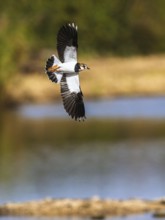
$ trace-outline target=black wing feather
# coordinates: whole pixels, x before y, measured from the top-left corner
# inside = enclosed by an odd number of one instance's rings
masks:
[[[63,25],[59,31],[57,35],[57,49],[59,58],[61,62],[64,62],[64,53],[66,46],[72,46],[76,47],[77,50],[78,48],[78,35],[77,28],[72,24],[65,24],[67,25]]]
[[[49,69],[49,68],[53,66],[54,62],[54,56],[52,56],[49,58],[48,59],[46,62],[46,68],[45,66],[46,74],[47,74],[49,79],[53,82],[57,83],[58,80],[57,79],[56,75],[53,73],[47,70]]]
[[[70,91],[67,84],[66,77],[67,77],[65,73],[64,72],[61,82],[61,94],[64,106],[64,107],[66,111],[70,116],[76,120],[84,120],[86,118],[85,115],[85,109],[83,99],[83,95],[81,91],[77,93],[75,92],[70,92]]]

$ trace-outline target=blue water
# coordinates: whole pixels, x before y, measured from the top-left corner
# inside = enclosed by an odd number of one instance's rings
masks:
[[[87,101],[85,102],[86,112],[87,117],[90,118],[94,117],[99,118],[111,117],[116,118],[138,118],[136,117],[145,118],[165,118],[165,97],[157,97],[153,98],[132,98],[110,99],[112,100],[107,99],[95,101]],[[45,117],[47,118],[56,117],[63,118],[68,117],[68,116],[64,109],[62,104],[60,103],[53,103],[55,104],[41,105],[23,105],[20,109],[19,107],[18,113],[25,117],[36,118],[41,118]]]
[[[165,98],[161,97],[157,98],[127,98],[92,101],[85,101],[86,113],[88,120],[84,123],[78,123],[69,118],[60,102],[48,105],[24,105],[20,107],[11,114],[4,114],[1,119],[0,136],[1,141],[0,148],[0,203],[13,202],[42,199],[47,197],[60,198],[85,198],[95,196],[102,198],[125,199],[134,197],[138,198],[151,199],[163,197],[165,194],[165,139],[163,123],[165,122]],[[55,219],[66,220],[75,218],[61,218],[1,217],[2,220],[32,220],[41,219],[46,220]],[[141,215],[125,217],[125,220],[148,220],[152,219],[152,214]],[[147,119],[153,123],[146,124],[145,120],[140,120],[141,126],[136,122],[131,124],[126,121],[133,121],[139,119]],[[109,138],[104,137],[104,132],[98,129],[104,129],[105,124],[106,133],[109,128]],[[117,220],[121,220],[124,218],[117,217],[105,219]],[[125,124],[120,123],[120,119],[125,119]],[[97,131],[97,138],[95,138],[93,131]],[[143,124],[144,126],[144,135],[140,137],[139,133],[143,135]],[[117,119],[116,123],[111,121]],[[157,130],[155,132],[155,121]],[[113,126],[115,126],[115,131],[113,131]],[[157,132],[156,136],[152,135]],[[76,140],[74,143],[74,136]]]
[[[91,220],[91,218],[90,217],[86,218],[73,217],[0,217],[0,220]],[[149,220],[153,219],[151,214],[145,214],[143,215],[134,215],[122,217],[107,217],[103,220],[124,220],[122,219],[127,220]]]

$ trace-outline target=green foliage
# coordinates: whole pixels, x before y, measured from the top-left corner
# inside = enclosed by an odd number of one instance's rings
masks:
[[[164,11],[165,5],[165,0],[114,0],[100,0],[50,0],[46,1],[42,0],[22,0],[18,1],[12,0],[6,0],[1,2],[0,13],[0,86],[2,87],[3,83],[25,63],[29,60],[32,54],[40,53],[44,48],[56,50],[56,34],[60,26],[67,22],[76,22],[79,27],[79,33],[80,53],[113,54],[120,55],[143,54],[165,52],[165,30],[164,26],[165,22],[165,15]]]

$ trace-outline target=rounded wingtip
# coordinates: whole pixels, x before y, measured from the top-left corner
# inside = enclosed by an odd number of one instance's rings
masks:
[[[73,22],[71,23],[67,23],[66,26],[69,26],[77,30],[78,30],[78,26]]]
[[[85,116],[75,119],[75,121],[84,122],[86,119],[86,117]]]

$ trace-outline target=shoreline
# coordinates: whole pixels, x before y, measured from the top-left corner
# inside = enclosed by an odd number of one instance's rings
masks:
[[[124,97],[151,96],[165,96],[165,55],[160,56],[156,56],[138,57],[122,58],[118,57],[96,58],[88,58],[88,65],[90,66],[91,70],[80,73],[80,82],[82,91],[85,99],[111,98]],[[26,74],[15,74],[8,82],[5,88],[4,96],[4,100],[8,106],[13,105],[17,105],[27,103],[48,103],[57,101],[61,100],[60,89],[59,84],[52,83],[44,72],[44,68],[43,70],[39,70],[34,73]]]
[[[0,216],[53,216],[62,217],[67,216],[74,217],[72,216],[81,217],[90,217],[94,219],[103,219],[108,216],[108,217],[113,216],[126,216],[136,214],[140,214],[149,213],[156,217],[160,216],[165,214],[165,198],[153,200],[131,199],[126,200],[102,199],[95,197],[87,199],[68,199],[70,198],[62,199],[57,199],[49,198],[41,200],[17,203],[7,203],[0,206]]]

